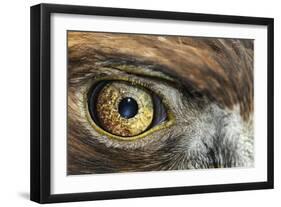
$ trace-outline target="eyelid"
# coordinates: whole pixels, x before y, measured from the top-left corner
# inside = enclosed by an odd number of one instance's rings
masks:
[[[167,116],[168,120],[159,124],[160,125],[154,126],[154,127],[139,135],[130,137],[125,137],[114,135],[104,130],[95,123],[92,119],[89,111],[88,104],[88,93],[91,88],[92,87],[96,84],[101,81],[107,80],[108,81],[126,81],[132,84],[132,85],[136,85],[144,87],[150,89],[148,90],[152,90],[150,86],[142,81],[133,79],[125,76],[112,76],[108,77],[104,77],[95,79],[85,91],[83,95],[83,104],[84,112],[86,113],[86,117],[88,122],[99,134],[104,135],[110,138],[122,141],[131,141],[143,138],[159,130],[167,128],[171,126],[175,123],[175,119],[174,115],[165,101],[163,103],[167,110]],[[164,97],[160,97],[164,99],[166,98]],[[160,96],[162,95],[158,94],[156,94]]]
[[[113,64],[115,65],[111,65],[110,68],[115,69],[126,72],[130,74],[145,76],[153,78],[157,78],[162,79],[167,81],[176,82],[174,81],[176,80],[160,71],[156,70],[154,65],[144,65],[120,64]]]
[[[145,64],[140,64],[138,63],[135,65],[131,63],[127,65],[121,62],[121,63],[116,61],[112,64],[109,60],[109,64],[108,62],[100,64],[103,66],[99,67],[99,70],[105,69],[103,70],[116,70],[120,72],[123,72],[129,75],[145,78],[148,78],[156,80],[164,81],[173,87],[178,88],[182,88],[186,92],[187,92],[189,96],[194,97],[198,97],[202,96],[201,92],[196,88],[189,82],[183,81],[178,81],[182,79],[180,77],[176,77],[176,79],[173,77],[167,74],[162,72],[163,68],[167,68],[164,70],[172,71],[170,67],[170,69],[166,67],[157,65]],[[140,81],[140,85],[144,84]],[[161,67],[161,72],[160,70]]]

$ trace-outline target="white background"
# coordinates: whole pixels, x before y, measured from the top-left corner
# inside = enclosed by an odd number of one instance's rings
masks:
[[[45,1],[1,1],[1,18],[0,48],[1,58],[0,66],[1,70],[0,89],[1,98],[0,105],[1,136],[0,153],[1,168],[0,179],[0,193],[1,197],[0,202],[0,206],[33,206],[38,205],[28,200],[29,194],[29,92],[29,6]],[[190,1],[184,0],[182,1],[176,0],[164,2],[147,0],[135,1],[131,0],[115,1],[111,0],[89,1],[82,0],[78,1],[49,1],[48,2],[58,3],[79,4],[98,6],[125,7],[130,8],[164,10],[207,13],[215,13],[237,15],[275,17],[275,86],[275,106],[281,105],[280,88],[281,90],[280,71],[281,63],[280,59],[281,53],[279,49],[281,33],[281,19],[280,6],[277,1],[254,1],[236,0],[231,2],[223,0],[201,1],[202,0]],[[275,190],[265,190],[242,192],[219,193],[164,197],[128,199],[109,201],[101,201],[77,203],[57,204],[52,206],[147,206],[169,206],[174,205],[207,206],[252,206],[273,205],[277,206],[281,201],[281,184],[280,175],[281,167],[279,146],[281,143],[279,138],[281,131],[279,124],[281,120],[280,108],[276,107],[275,110],[275,181]]]
[[[261,182],[266,180],[267,176],[267,145],[266,141],[267,133],[267,113],[265,109],[267,108],[267,90],[262,83],[267,84],[267,47],[267,31],[265,26],[257,26],[225,24],[196,23],[192,22],[173,21],[106,17],[77,15],[53,14],[51,18],[51,51],[52,97],[51,115],[52,119],[51,134],[51,194],[85,192],[132,189],[159,188],[164,187],[187,186],[252,182]],[[98,174],[75,176],[66,176],[66,160],[64,155],[67,153],[66,138],[66,116],[66,90],[67,92],[66,73],[67,64],[66,57],[66,51],[67,45],[66,34],[67,30],[96,31],[122,32],[137,33],[160,34],[169,34],[216,37],[249,38],[255,41],[254,60],[254,90],[259,92],[255,94],[255,124],[254,128],[255,140],[255,167],[240,169],[236,168],[205,170],[195,170],[134,173]]]

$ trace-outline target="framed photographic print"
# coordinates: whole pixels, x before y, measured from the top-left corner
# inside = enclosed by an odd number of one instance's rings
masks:
[[[267,18],[201,14],[157,11],[46,4],[41,4],[31,7],[31,200],[41,203],[93,200],[230,191],[273,188],[273,19]]]

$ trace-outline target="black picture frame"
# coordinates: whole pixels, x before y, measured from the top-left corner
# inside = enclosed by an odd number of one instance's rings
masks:
[[[80,201],[140,197],[203,193],[231,191],[251,190],[260,189],[269,189],[273,188],[274,169],[273,134],[274,110],[273,106],[274,84],[273,60],[274,30],[274,20],[270,18],[251,17],[188,13],[161,11],[143,10],[112,8],[47,4],[40,4],[31,7],[31,150],[30,154],[31,158],[30,191],[30,199],[35,202],[44,203]],[[268,129],[267,136],[267,182],[255,182],[232,184],[206,185],[200,186],[173,187],[163,188],[145,189],[82,193],[66,194],[50,194],[50,148],[51,150],[50,135],[51,126],[50,102],[51,98],[50,83],[51,76],[50,71],[50,31],[51,33],[50,16],[53,13],[76,14],[105,16],[142,18],[189,21],[199,22],[244,24],[251,25],[262,25],[267,26],[267,38],[268,44],[267,53],[268,63],[267,68],[268,80],[267,89],[268,95],[267,100],[268,106],[267,110],[268,115],[267,124]]]

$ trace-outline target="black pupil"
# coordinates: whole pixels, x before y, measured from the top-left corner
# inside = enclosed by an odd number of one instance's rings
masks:
[[[126,97],[121,100],[118,107],[118,111],[121,116],[128,119],[134,117],[138,112],[138,105],[135,99],[134,99],[130,97]]]

